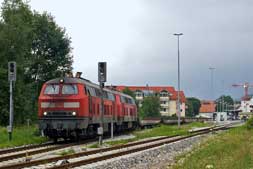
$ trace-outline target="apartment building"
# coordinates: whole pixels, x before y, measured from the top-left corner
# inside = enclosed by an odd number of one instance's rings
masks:
[[[177,91],[173,88],[175,87],[167,86],[113,86],[116,90],[121,91],[127,88],[135,93],[136,100],[139,102],[139,106],[142,106],[142,102],[145,97],[153,95],[158,96],[160,99],[160,105],[161,107],[160,112],[162,116],[171,116],[177,113]],[[180,91],[180,100],[181,116],[184,117],[185,117],[185,105],[186,99],[183,91]]]

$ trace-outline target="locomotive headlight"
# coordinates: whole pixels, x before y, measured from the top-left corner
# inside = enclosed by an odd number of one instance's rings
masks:
[[[76,112],[72,112],[72,115],[75,116],[76,114]]]
[[[60,79],[60,83],[64,83],[64,79]]]
[[[42,113],[44,114],[45,117],[47,114],[47,112]]]

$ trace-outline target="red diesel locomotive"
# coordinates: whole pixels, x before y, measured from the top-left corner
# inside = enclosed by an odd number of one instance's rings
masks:
[[[41,132],[46,136],[53,139],[62,138],[83,137],[81,136],[90,137],[95,136],[100,123],[100,105],[101,101],[100,98],[101,94],[99,86],[85,79],[81,78],[63,77],[65,78],[57,78],[49,81],[44,84],[40,93],[39,100],[39,108],[38,112],[39,120],[39,127]],[[104,113],[103,124],[104,132],[109,132],[111,128],[111,121],[113,121],[114,127],[114,132],[136,127],[137,121],[137,108],[133,98],[120,92],[104,88],[103,91]]]

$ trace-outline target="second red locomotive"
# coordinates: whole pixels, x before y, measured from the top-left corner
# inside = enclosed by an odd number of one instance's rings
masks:
[[[44,84],[39,97],[39,109],[38,113],[39,119],[39,128],[44,135],[54,139],[61,138],[81,137],[82,136],[90,137],[96,135],[100,120],[100,105],[101,101],[100,99],[101,93],[99,89],[99,86],[85,79],[81,78],[63,77],[65,78],[57,78],[49,81]],[[109,132],[111,128],[111,121],[113,121],[115,131],[120,131],[126,129],[134,128],[137,123],[137,110],[135,102],[133,98],[123,93],[105,88],[103,91],[104,114],[103,123],[104,132]]]

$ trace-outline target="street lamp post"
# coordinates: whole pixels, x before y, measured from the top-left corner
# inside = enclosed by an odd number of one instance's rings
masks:
[[[235,112],[236,107],[235,106],[235,99],[233,99],[233,107],[234,113],[233,111],[233,116],[234,118],[236,113]]]
[[[225,103],[224,96],[222,96],[223,104],[222,103],[222,108],[223,112],[222,110],[223,113],[225,108]]]
[[[180,127],[181,114],[180,105],[180,58],[179,43],[179,38],[182,34],[183,36],[183,33],[176,33],[173,35],[177,36],[178,44],[178,84],[177,99],[177,105],[178,121],[178,127]]]
[[[213,100],[214,98],[214,93],[213,80],[213,71],[216,69],[213,67],[209,67],[209,69],[211,72],[211,96]]]

